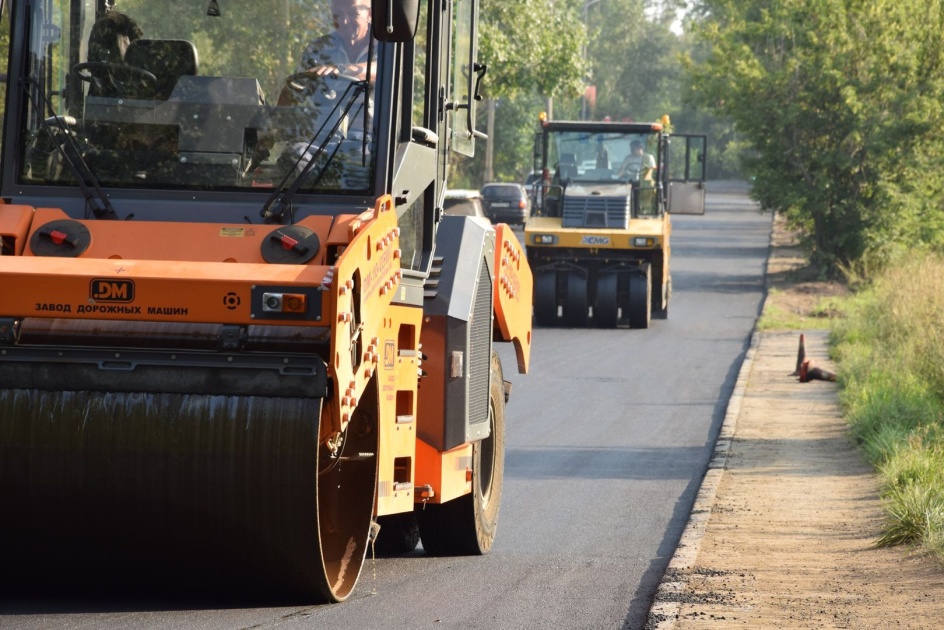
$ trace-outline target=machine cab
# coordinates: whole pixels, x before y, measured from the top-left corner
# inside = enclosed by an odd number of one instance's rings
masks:
[[[373,36],[353,58],[340,50],[331,0],[301,0],[274,6],[249,0],[124,0],[117,7],[112,0],[40,1],[8,5],[13,23],[0,195],[15,204],[61,208],[71,219],[106,218],[184,222],[294,223],[309,215],[357,214],[373,207],[377,198],[396,190],[406,267],[422,273],[429,265],[437,209],[445,189],[447,150],[470,154],[474,148],[474,93],[482,68],[474,63],[476,2],[374,1],[372,13],[358,3]]]
[[[328,1],[308,0],[284,6],[284,12],[243,0],[123,2],[120,10],[109,1],[61,3],[43,2],[16,4],[14,20],[30,27],[14,32],[12,74],[24,87],[11,91],[6,137],[12,141],[4,171],[4,192],[15,198],[40,194],[60,198],[69,207],[69,192],[79,187],[119,189],[118,197],[145,197],[137,193],[155,189],[188,193],[192,199],[237,192],[272,190],[280,180],[313,162],[298,190],[312,193],[367,194],[375,189],[377,129],[369,86],[354,73],[322,77],[304,72],[320,61],[334,64],[343,58],[331,48],[334,27]],[[383,59],[375,41],[369,55],[375,68]]]
[[[624,123],[542,120],[541,131],[535,138],[534,172],[540,174],[532,184],[533,211],[536,216],[561,216],[561,199],[566,196],[601,195],[603,190],[631,200],[624,219],[662,216],[664,212],[691,214],[704,214],[705,151],[706,135],[671,134],[666,130],[667,120],[659,123]],[[565,215],[564,227],[569,226]]]

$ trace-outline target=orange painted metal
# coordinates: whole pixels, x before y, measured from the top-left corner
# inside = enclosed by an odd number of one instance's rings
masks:
[[[324,264],[324,249],[309,265],[274,265],[264,262],[261,253],[262,242],[281,226],[253,226],[217,224],[98,220],[81,222],[91,233],[90,247],[78,257],[33,256],[27,245],[20,256],[5,256],[0,263],[0,282],[4,288],[0,309],[0,315],[16,317],[63,317],[89,319],[235,324],[282,324],[299,322],[271,321],[252,317],[252,291],[255,286],[321,287],[329,276],[330,268]],[[60,209],[37,209],[33,212],[18,206],[2,206],[2,213],[21,235],[23,217],[32,216],[29,237],[17,237],[17,249],[48,222],[68,218]],[[332,217],[311,217],[299,222],[327,238]],[[310,325],[328,326],[327,315],[324,309],[305,322]],[[10,218],[11,211],[17,213],[17,222]],[[101,287],[114,287],[114,291],[101,291]]]
[[[92,220],[80,222],[88,228],[92,235],[91,247],[80,257],[122,260],[173,260],[195,262],[266,263],[261,254],[261,243],[284,225],[270,225],[132,221],[114,221]],[[68,219],[68,215],[57,209],[40,208],[35,211],[30,236],[50,221]],[[327,216],[311,216],[303,219],[296,224],[313,229],[324,243],[334,218]],[[312,262],[324,265],[325,247]],[[31,252],[28,247],[22,254],[29,256]]]
[[[418,349],[418,340],[423,311],[417,307],[393,305],[384,318],[380,340],[378,378],[380,447],[378,455],[379,461],[377,503],[377,516],[412,511],[415,496],[415,479],[417,423],[417,391],[420,360]]]
[[[351,419],[358,400],[362,397],[365,388],[377,369],[380,358],[383,325],[402,275],[400,268],[399,231],[391,198],[386,195],[379,199],[374,210],[363,214],[348,225],[350,242],[333,268],[325,301],[325,311],[331,314],[331,344],[328,369],[333,381],[335,403],[329,405],[330,419],[329,425],[334,432],[340,434]]]
[[[25,246],[28,230],[33,217],[34,209],[29,206],[4,204],[0,199],[0,236],[3,240],[4,250],[8,245],[12,251],[13,255],[22,255]]]
[[[256,264],[204,263],[169,261],[89,259],[13,256],[0,260],[0,283],[4,288],[0,306],[0,314],[15,317],[63,317],[93,319],[233,324],[274,323],[251,318],[252,287],[258,285],[275,285],[321,286],[329,271],[328,267]],[[109,284],[120,290],[106,300],[96,299],[96,286]],[[320,321],[326,323],[328,311],[323,303]]]
[[[494,296],[495,326],[504,341],[513,341],[515,349],[519,373],[527,373],[530,357],[531,337],[533,277],[523,249],[510,227],[504,223],[495,226],[496,232]]]
[[[417,502],[443,503],[471,492],[472,487],[469,475],[472,469],[473,449],[472,444],[467,444],[445,452],[439,451],[420,439],[416,445],[417,456],[416,475],[416,483],[418,487],[429,485],[435,493],[431,498],[417,497]]]

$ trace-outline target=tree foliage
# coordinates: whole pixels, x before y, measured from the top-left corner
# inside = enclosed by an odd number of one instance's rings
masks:
[[[943,176],[940,171],[944,140],[939,132],[942,120],[944,4],[939,0],[875,0],[865,3],[842,0],[704,0],[695,30],[708,51],[704,63],[690,63],[696,100],[734,119],[740,133],[750,142],[755,154],[744,164],[755,179],[754,194],[764,207],[784,213],[807,234],[812,259],[829,272],[850,264],[880,265],[892,259],[896,249],[941,243]]]
[[[577,119],[585,115],[590,119],[635,120],[656,120],[668,112],[680,131],[730,135],[732,125],[683,102],[687,84],[680,58],[691,40],[672,29],[683,0],[523,0],[519,2],[483,0],[481,18],[480,58],[490,66],[483,93],[498,102],[492,135],[495,179],[520,181],[530,169],[536,115],[552,101],[554,119]],[[473,187],[482,183],[484,175],[484,150],[477,149],[476,159],[460,164],[454,173],[452,184]],[[597,97],[594,106],[584,109],[582,98],[586,85],[594,85]],[[709,167],[717,170],[723,161],[709,155]],[[479,128],[485,128],[485,107],[480,107]],[[727,159],[727,169],[738,169],[736,159]],[[724,144],[735,144],[729,137]]]
[[[551,0],[482,0],[480,16],[479,59],[488,65],[488,72],[482,86],[483,97],[494,101],[496,108],[495,124],[490,137],[494,179],[505,181],[521,180],[530,169],[533,138],[538,114],[545,106],[547,99],[574,100],[583,92],[586,63],[581,53],[586,40],[586,34],[576,3]],[[451,186],[478,188],[485,178],[485,143],[479,143],[474,159],[461,161],[452,169]],[[478,106],[477,128],[486,129],[486,106]]]
[[[666,1],[657,13],[649,0],[601,0],[587,10],[587,23],[590,35],[588,54],[592,64],[592,73],[588,80],[596,87],[598,101],[590,116],[601,120],[605,115],[615,120],[652,121],[678,109],[681,99],[682,67],[680,61],[683,39],[671,29],[676,16],[672,3]]]
[[[585,32],[578,12],[572,4],[551,0],[484,0],[481,7],[480,22],[479,55],[489,66],[488,82],[483,91],[488,98],[516,98],[533,92],[551,98],[574,97],[583,91],[584,63],[579,54],[585,42]]]

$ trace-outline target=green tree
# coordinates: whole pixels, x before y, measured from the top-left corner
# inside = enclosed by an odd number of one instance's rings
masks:
[[[495,179],[508,180],[521,179],[530,171],[533,135],[536,129],[537,115],[545,106],[547,99],[574,100],[583,90],[586,64],[581,54],[586,35],[576,2],[564,2],[552,0],[483,0],[480,17],[479,57],[489,68],[482,87],[483,97],[497,101],[495,124],[491,137]],[[479,143],[474,159],[458,162],[449,181],[453,187],[477,187],[484,182],[484,143]],[[478,106],[477,128],[486,129],[486,106]]]
[[[573,97],[582,92],[585,63],[581,58],[580,52],[585,42],[585,33],[578,9],[573,4],[550,0],[483,0],[480,19],[479,55],[489,66],[489,79],[484,90],[486,96],[492,98],[515,98],[535,92],[549,98]]]
[[[660,11],[656,11],[649,0],[601,0],[587,10],[587,25],[591,36],[587,54],[593,67],[589,80],[597,89],[597,104],[590,118],[602,119],[605,115],[615,120],[654,121],[678,109],[681,101],[682,66],[680,57],[683,51],[684,39],[671,29],[677,15],[672,3],[666,2]]]
[[[696,100],[732,118],[755,152],[744,164],[755,179],[754,195],[764,207],[783,213],[805,232],[812,259],[830,273],[847,264],[881,265],[892,259],[897,250],[942,241],[941,193],[944,176],[939,172],[944,143],[940,133],[944,90],[942,34],[944,11],[941,0],[874,0],[868,4],[838,0],[784,0],[776,4],[761,0],[704,0],[696,30],[708,51],[704,63],[690,63]]]

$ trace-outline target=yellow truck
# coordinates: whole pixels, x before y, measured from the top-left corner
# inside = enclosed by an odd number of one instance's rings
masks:
[[[541,129],[536,139],[534,169],[540,176],[532,185],[532,213],[525,227],[526,254],[534,276],[534,315],[537,326],[580,326],[648,328],[651,317],[666,318],[671,294],[670,257],[671,213],[704,214],[706,135],[670,134],[668,118],[652,123],[630,123],[579,121],[551,121],[541,117]]]

